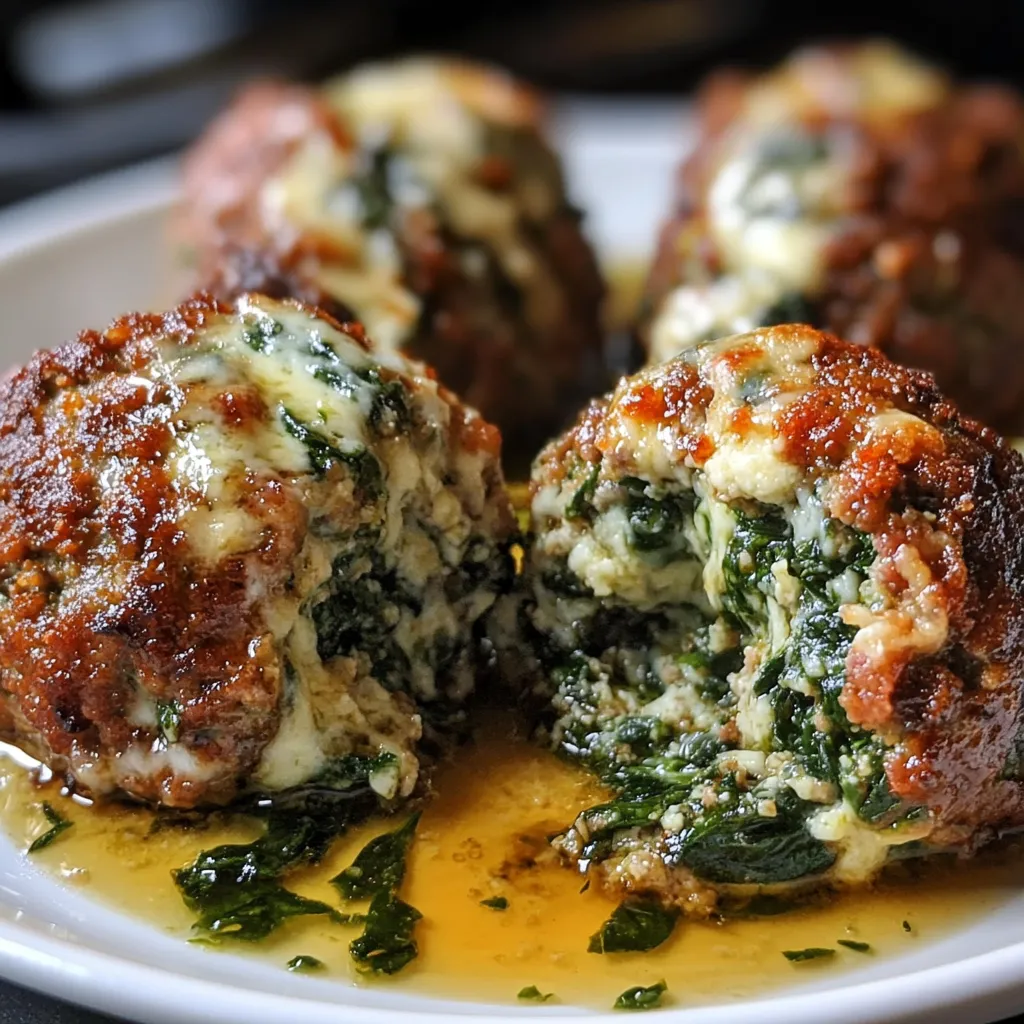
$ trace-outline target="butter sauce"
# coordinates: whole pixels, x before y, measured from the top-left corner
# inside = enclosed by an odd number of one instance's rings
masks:
[[[482,714],[472,742],[460,749],[435,777],[436,797],[425,806],[401,896],[425,915],[417,928],[420,956],[400,975],[365,982],[354,973],[346,946],[359,931],[314,917],[293,920],[261,944],[222,943],[223,952],[261,957],[284,972],[288,961],[298,955],[317,957],[326,967],[315,975],[347,984],[372,984],[436,995],[514,1004],[521,988],[534,985],[559,1003],[607,1009],[623,989],[667,980],[672,1005],[692,1005],[750,997],[810,979],[821,971],[839,972],[867,966],[870,957],[899,955],[997,907],[1024,883],[1024,862],[1013,849],[990,854],[968,864],[921,863],[865,892],[833,896],[820,904],[777,916],[720,923],[682,921],[669,942],[648,954],[588,954],[587,941],[614,908],[614,902],[555,861],[545,839],[603,794],[592,779],[536,747],[499,712]],[[63,882],[186,940],[192,919],[174,887],[170,872],[191,860],[199,850],[224,842],[248,842],[260,832],[252,819],[220,813],[193,827],[170,825],[154,828],[155,815],[147,809],[117,805],[86,806],[61,793],[57,782],[40,782],[19,755],[0,756],[0,814],[14,843],[23,850],[48,827],[40,807],[44,799],[75,825],[31,860]],[[396,821],[370,823],[339,840],[321,865],[289,875],[287,885],[301,893],[340,905],[329,879],[349,864],[371,835],[396,825]],[[781,952],[815,946],[835,948],[831,960],[791,964]],[[837,945],[839,939],[869,943],[868,955]],[[490,909],[481,900],[505,896],[507,910]]]

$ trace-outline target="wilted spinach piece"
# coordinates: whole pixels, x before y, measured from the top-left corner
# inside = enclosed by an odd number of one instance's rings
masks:
[[[768,327],[783,324],[791,324],[798,323],[817,326],[817,315],[813,305],[803,293],[792,291],[784,294],[774,303],[764,311],[760,318],[760,327]]]
[[[402,900],[392,891],[380,891],[373,898],[366,916],[366,923],[364,933],[350,943],[350,953],[359,970],[374,973],[392,974],[398,972],[418,955],[418,946],[413,936],[414,926],[423,916],[420,912]]]
[[[75,823],[64,817],[48,802],[44,801],[41,805],[42,813],[51,827],[35,839],[30,845],[27,852],[31,854],[50,846],[63,832],[71,828]]]
[[[210,942],[225,938],[253,941],[263,938],[291,916],[324,913],[341,924],[352,920],[319,901],[307,899],[285,889],[280,880],[293,868],[320,861],[334,839],[350,825],[368,816],[378,803],[369,785],[369,775],[380,767],[380,758],[343,758],[343,767],[335,766],[301,788],[252,803],[249,813],[266,817],[267,825],[264,834],[249,844],[226,844],[201,852],[192,864],[173,873],[175,882],[187,906],[198,916],[193,928],[199,938]]]
[[[339,555],[333,563],[331,579],[322,592],[325,596],[312,607],[310,614],[317,633],[317,652],[324,662],[336,656],[352,656],[361,650],[370,658],[375,678],[389,689],[400,689],[409,671],[408,659],[394,637],[391,625],[395,608],[403,598],[395,570],[387,570],[376,552],[369,553],[370,564],[367,569],[362,563],[366,556],[356,553]]]
[[[182,707],[177,701],[158,701],[156,705],[156,712],[159,735],[169,743],[177,742],[181,725]]]
[[[397,830],[374,838],[358,854],[352,866],[331,880],[346,899],[372,898],[365,919],[364,933],[350,943],[350,953],[359,970],[375,973],[394,974],[416,957],[418,950],[413,934],[415,924],[422,916],[419,911],[399,898],[397,892],[404,877],[407,855],[419,818],[417,813]]]
[[[291,972],[307,972],[321,970],[325,967],[323,962],[317,958],[310,955],[297,955],[287,962],[287,969]]]
[[[872,952],[872,948],[869,943],[854,940],[844,939],[838,939],[837,944],[853,951],[866,954]]]
[[[499,896],[480,900],[480,905],[494,910],[503,911],[509,908],[509,902],[507,898],[503,896]]]
[[[542,1002],[546,1002],[554,997],[554,993],[541,993],[537,986],[531,985],[521,989],[517,995],[517,999]]]
[[[672,861],[687,865],[699,878],[722,884],[769,884],[821,873],[832,865],[836,855],[826,844],[815,838],[807,831],[800,807],[802,802],[793,800],[792,806],[779,794],[776,817],[766,817],[744,810],[737,812],[724,811],[709,815],[706,820],[678,837],[672,844]]]
[[[369,230],[377,230],[387,225],[393,205],[390,187],[390,165],[393,155],[387,146],[379,146],[370,150],[366,155],[363,169],[353,181],[360,201],[362,226]]]
[[[595,511],[591,501],[595,491],[600,470],[600,463],[589,463],[587,473],[582,482],[565,506],[565,515],[567,519],[588,518],[592,516]]]
[[[361,445],[349,451],[343,451],[331,443],[320,433],[298,419],[282,405],[279,409],[279,415],[285,430],[305,447],[315,474],[322,477],[335,462],[345,465],[353,477],[357,490],[368,500],[374,500],[380,496],[383,480],[382,470],[376,458],[366,447]]]
[[[330,880],[345,899],[368,899],[381,891],[398,890],[404,877],[407,853],[421,815],[415,814],[409,818],[405,824],[395,831],[375,837],[359,852],[354,863]]]
[[[624,477],[619,483],[626,493],[625,508],[629,524],[631,546],[638,551],[645,552],[665,551],[675,554],[689,552],[689,546],[684,533],[687,520],[693,514],[694,498],[691,492],[667,493],[659,497],[649,493],[653,488],[647,481],[633,477]]]
[[[278,321],[266,316],[245,317],[243,324],[243,336],[247,345],[255,351],[265,354],[273,350],[272,339],[282,332],[283,324]]]
[[[667,909],[655,901],[635,897],[624,900],[614,911],[611,916],[590,939],[588,949],[591,953],[642,952],[656,948],[671,936],[679,916],[678,908]]]
[[[645,987],[639,986],[628,989],[619,995],[613,1005],[613,1009],[624,1010],[647,1010],[657,1007],[661,1004],[662,995],[667,991],[667,985],[665,981],[661,981],[651,986]]]
[[[801,962],[834,957],[836,951],[832,948],[820,947],[810,947],[800,950],[787,950],[783,951],[783,956],[791,962]]]

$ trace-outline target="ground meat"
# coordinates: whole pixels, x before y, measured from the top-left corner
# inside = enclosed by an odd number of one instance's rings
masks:
[[[1024,104],[1016,93],[994,86],[955,86],[937,72],[886,45],[866,45],[802,50],[768,76],[720,75],[708,82],[699,102],[701,132],[696,148],[681,170],[675,210],[662,233],[647,291],[648,311],[638,330],[652,358],[662,359],[697,341],[771,323],[806,322],[833,331],[851,342],[880,348],[898,362],[934,373],[941,388],[972,414],[1007,433],[1024,429],[1024,234]]]
[[[291,295],[320,305],[340,319],[359,318],[375,345],[429,361],[446,384],[503,430],[509,447],[529,458],[585,398],[603,389],[599,317],[603,286],[576,212],[567,201],[558,161],[541,136],[540,103],[528,90],[497,73],[467,64],[414,61],[363,69],[320,89],[268,83],[250,87],[214,122],[186,159],[183,202],[175,233],[196,260],[198,283],[224,298],[245,290]]]
[[[425,718],[435,725],[451,716],[475,685],[473,625],[508,583],[513,518],[501,476],[498,431],[463,406],[417,363],[372,357],[361,333],[294,303],[246,295],[229,305],[201,296],[163,315],[126,315],[101,334],[91,330],[53,351],[44,351],[0,383],[0,727],[11,738],[94,795],[116,793],[178,807],[224,803],[243,791],[284,789],[320,777],[344,757],[371,759],[377,792],[392,802],[416,786]]]
[[[714,910],[716,895],[866,882],[890,859],[952,848],[967,853],[993,834],[1024,824],[1024,707],[1024,462],[995,432],[960,414],[925,373],[894,365],[879,350],[854,346],[806,327],[781,326],[702,345],[624,380],[537,458],[532,479],[532,533],[521,593],[502,602],[495,631],[517,685],[538,705],[553,748],[597,771],[618,794],[609,804],[585,811],[557,842],[565,856],[615,888],[654,892],[698,915]]]

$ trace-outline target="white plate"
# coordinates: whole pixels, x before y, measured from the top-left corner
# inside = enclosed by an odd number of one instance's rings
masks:
[[[381,1024],[456,1017],[468,1024],[538,1017],[575,1017],[621,1024],[623,1017],[568,1007],[522,1008],[447,1001],[270,971],[264,962],[200,949],[90,901],[84,893],[64,887],[32,865],[7,841],[0,839],[0,974],[30,987],[108,1012],[147,1022],[242,1024],[269,1021],[309,1024]],[[0,215],[0,364],[22,361],[36,347],[57,344],[84,327],[101,327],[119,312],[169,304],[176,296],[162,230],[174,190],[174,164],[161,162],[75,187]],[[814,980],[759,1001],[663,1011],[654,1018],[669,1024],[805,1024],[925,1020],[931,1024],[991,1020],[1024,1010],[1024,896],[941,940],[922,944],[905,956],[868,963],[855,973],[818,975]],[[630,107],[569,104],[555,114],[575,198],[590,211],[589,228],[603,253],[643,257],[668,198],[672,169],[683,143],[684,113],[675,106]]]

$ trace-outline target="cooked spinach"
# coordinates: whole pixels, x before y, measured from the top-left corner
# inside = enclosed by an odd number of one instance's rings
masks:
[[[480,900],[480,905],[494,910],[503,911],[509,908],[509,902],[507,898],[503,896],[499,896]]]
[[[198,916],[193,928],[198,939],[215,942],[223,938],[256,941],[266,936],[287,919],[298,915],[325,914],[338,923],[353,923],[354,917],[339,914],[323,902],[306,899],[284,888],[282,879],[291,869],[320,861],[334,839],[352,824],[367,817],[378,804],[369,782],[370,774],[381,769],[384,758],[393,759],[393,754],[376,758],[345,757],[302,787],[250,803],[248,813],[266,818],[265,833],[249,844],[226,844],[201,852],[191,864],[175,872],[173,878],[187,906]]]
[[[908,933],[912,933],[912,927],[908,920],[902,920],[902,928],[904,932]]]
[[[803,293],[792,291],[784,294],[761,314],[759,326],[763,327],[799,323],[817,326],[818,316],[814,306]]]
[[[30,844],[27,852],[31,854],[39,851],[49,846],[64,832],[72,827],[74,822],[64,817],[48,802],[44,801],[41,805],[41,810],[50,827]]]
[[[270,317],[254,315],[243,318],[243,337],[248,346],[259,353],[266,354],[273,350],[273,339],[283,331],[283,324]]]
[[[392,625],[402,604],[410,605],[412,598],[405,594],[395,571],[387,568],[378,552],[371,550],[368,555],[359,552],[339,554],[332,565],[331,579],[320,592],[309,613],[316,629],[318,655],[325,661],[337,656],[352,656],[361,651],[370,659],[375,676],[381,684],[393,690],[401,688],[409,672],[409,659],[394,637]]]
[[[158,730],[161,737],[168,743],[173,743],[178,740],[181,724],[182,708],[178,701],[157,701],[156,706],[156,711]]]
[[[350,943],[350,954],[359,970],[375,973],[394,974],[417,956],[418,949],[413,933],[416,922],[422,917],[419,911],[399,898],[398,891],[405,873],[407,855],[419,818],[417,813],[397,830],[374,838],[360,852],[351,866],[331,880],[347,900],[372,897],[365,919],[364,933]]]
[[[591,500],[595,492],[600,471],[600,462],[587,464],[586,474],[582,482],[565,506],[565,515],[567,519],[590,518],[595,511]]]
[[[660,1006],[663,994],[667,991],[667,985],[665,981],[661,981],[651,986],[639,986],[628,989],[619,995],[613,1005],[613,1009],[622,1010],[648,1010]]]
[[[354,481],[357,490],[368,500],[375,500],[381,495],[383,476],[380,464],[374,455],[363,445],[358,445],[345,452],[331,443],[320,433],[301,421],[282,405],[279,409],[279,416],[286,431],[304,446],[315,474],[322,477],[334,465],[339,463],[346,466]]]
[[[297,955],[287,962],[287,969],[291,972],[308,972],[322,970],[325,966],[323,962],[317,958],[310,955]]]
[[[832,948],[814,947],[809,947],[801,950],[785,950],[782,955],[791,962],[801,962],[834,957],[836,951]]]
[[[420,815],[416,814],[408,819],[405,824],[395,831],[375,837],[360,851],[353,864],[331,879],[331,884],[335,886],[346,900],[369,899],[380,892],[398,889],[404,877],[408,852]]]
[[[422,918],[422,913],[403,901],[393,891],[380,891],[372,899],[367,913],[364,933],[350,943],[350,953],[359,970],[367,972],[389,974],[397,973],[418,955],[418,947],[413,934],[415,923]]]
[[[868,953],[872,952],[872,948],[869,943],[854,940],[844,939],[838,939],[836,944],[860,953]]]
[[[364,165],[361,171],[353,180],[360,201],[362,226],[369,230],[376,230],[387,226],[393,206],[390,184],[390,166],[392,159],[391,150],[386,146],[378,146],[369,150],[364,158]]]
[[[633,897],[625,900],[617,907],[610,917],[590,939],[587,951],[592,953],[639,952],[651,950],[665,942],[671,936],[679,916],[678,908],[666,908],[653,900]]]
[[[542,1002],[546,1002],[550,1000],[554,997],[554,993],[541,993],[537,986],[531,985],[521,989],[517,995],[517,999]]]
[[[727,810],[711,815],[672,843],[671,859],[688,867],[699,877],[712,882],[730,884],[770,884],[822,873],[833,864],[836,854],[830,847],[810,834],[805,825],[806,804],[796,799],[787,800],[781,793],[776,801],[778,810],[774,817],[766,817],[742,807],[739,811]]]
[[[693,516],[694,500],[691,492],[667,492],[660,495],[656,488],[647,481],[633,477],[625,477],[619,483],[625,492],[625,508],[629,525],[629,542],[634,549],[641,552],[660,552],[675,555],[688,553],[690,549],[685,533],[687,522]]]

